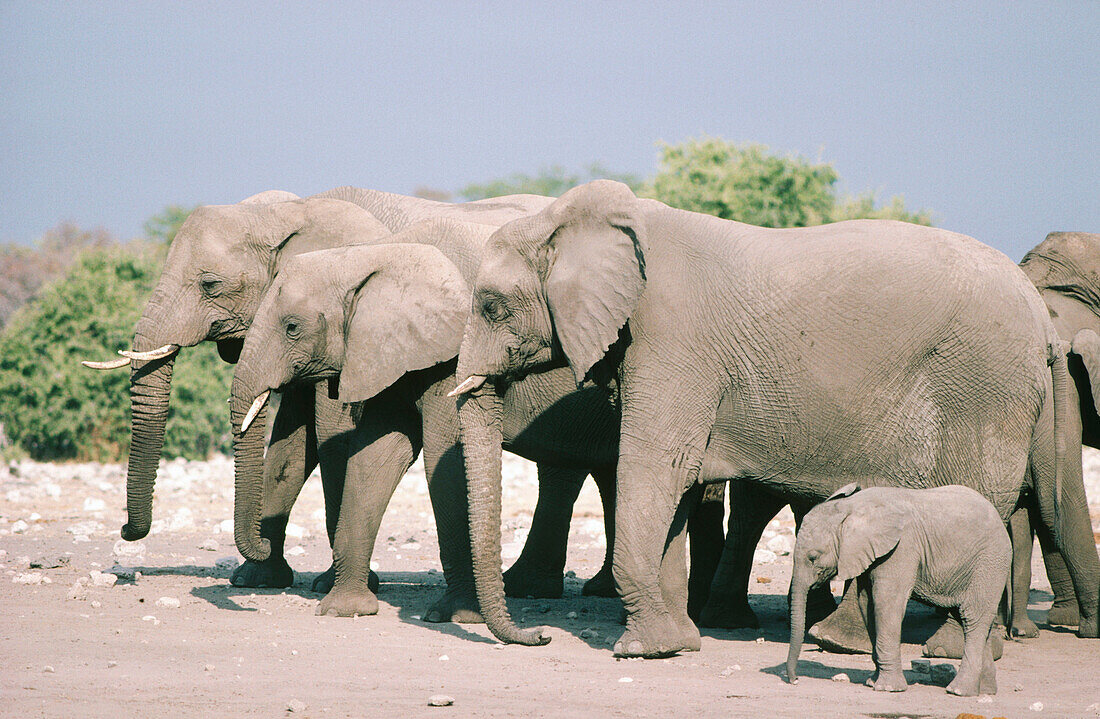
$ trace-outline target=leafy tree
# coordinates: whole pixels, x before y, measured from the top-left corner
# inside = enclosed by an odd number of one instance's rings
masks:
[[[179,228],[194,209],[173,204],[166,207],[159,213],[150,218],[144,223],[143,228],[146,237],[168,244],[173,240]]]
[[[558,197],[572,187],[596,179],[613,179],[624,183],[637,191],[642,183],[636,176],[609,172],[599,164],[592,164],[582,173],[567,172],[561,165],[543,169],[533,176],[522,173],[518,173],[482,184],[470,184],[459,190],[458,194],[466,200],[476,200],[511,194],[533,194],[551,197]]]
[[[44,287],[34,299],[17,312],[0,336],[0,423],[9,439],[35,459],[117,460],[126,454],[129,440],[129,373],[124,370],[97,372],[82,367],[79,360],[106,358],[131,345],[134,326],[162,267],[166,247],[158,243],[136,243],[85,250],[62,278]],[[232,369],[220,362],[212,345],[204,344],[181,352],[174,369],[173,390],[176,394],[169,411],[165,455],[198,458],[229,449],[229,423],[224,398],[228,396]]]
[[[930,224],[930,212],[908,213],[901,197],[894,197],[886,207],[876,208],[874,194],[868,193],[851,199],[839,200],[835,188],[839,173],[829,164],[815,164],[796,156],[779,156],[760,144],[734,144],[720,138],[705,137],[676,144],[661,144],[658,173],[643,187],[642,193],[673,206],[766,227],[790,227],[807,226],[860,217],[890,218]]]

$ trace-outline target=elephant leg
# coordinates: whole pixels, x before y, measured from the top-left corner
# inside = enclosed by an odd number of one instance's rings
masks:
[[[730,500],[730,513],[727,533],[720,558],[705,606],[701,610],[699,620],[701,626],[727,628],[758,628],[759,623],[748,602],[748,584],[752,566],[753,554],[765,527],[787,502],[760,485],[749,481],[730,481],[728,489]]]
[[[954,613],[948,613],[942,625],[926,642],[922,650],[923,656],[938,658],[962,659],[965,649],[965,635],[964,628]],[[999,660],[1003,653],[1003,645],[1004,641],[999,631],[995,631],[990,634],[991,652],[994,660]]]
[[[993,635],[997,632],[994,623],[999,592],[992,588],[982,588],[976,597],[961,604],[958,611],[964,637],[961,661],[956,677],[947,687],[947,692],[961,696],[974,696],[980,693],[996,694],[993,642]]]
[[[413,407],[403,406],[382,395],[365,404],[355,431],[344,442],[348,451],[343,489],[333,535],[333,565],[335,572],[333,587],[318,606],[317,614],[336,616],[370,615],[377,613],[378,603],[369,583],[370,561],[383,514],[397,485],[421,450],[421,430],[419,413]]]
[[[1038,635],[1038,628],[1026,613],[1029,601],[1031,580],[1031,562],[1034,539],[1026,505],[1020,505],[1010,518],[1008,525],[1012,543],[1012,557],[1011,612],[1012,616],[1010,633],[1012,637],[1031,638]]]
[[[811,627],[809,634],[823,650],[835,653],[844,653],[867,654],[872,653],[872,645],[864,618],[858,607],[856,582],[848,582],[841,602],[833,613]]]
[[[687,559],[688,528],[695,513],[700,505],[703,489],[701,485],[695,485],[687,491],[681,500],[674,515],[664,549],[659,576],[661,591],[665,604],[680,629],[684,644],[683,651],[699,651],[701,644],[699,631],[687,613],[689,590]]]
[[[690,555],[690,566],[687,607],[688,615],[694,620],[698,620],[707,600],[724,548],[723,520],[725,512],[725,482],[707,484],[702,490],[698,505],[688,524]]]
[[[549,466],[539,463],[538,468],[539,494],[529,533],[520,556],[503,575],[506,595],[514,597],[560,598],[563,591],[563,577],[572,511],[587,473],[586,471]]]
[[[1033,521],[1037,519],[1032,515],[1032,527],[1039,541],[1048,580],[1054,596],[1052,605],[1047,615],[1047,624],[1059,626],[1078,626],[1080,619],[1078,604],[1071,577],[1064,558],[1058,550],[1048,529],[1041,522]]]
[[[263,502],[260,535],[271,543],[271,555],[264,563],[247,560],[234,571],[230,580],[235,587],[287,587],[293,585],[293,571],[284,558],[285,531],[291,510],[306,480],[317,464],[316,433],[314,417],[313,388],[308,386],[294,386],[282,392],[264,462]]]
[[[876,669],[875,674],[866,683],[877,691],[901,692],[906,690],[908,685],[903,672],[900,649],[901,631],[906,605],[913,589],[916,567],[910,573],[905,566],[887,567],[892,562],[888,561],[871,571],[874,576],[870,587],[869,617],[873,617],[872,627],[873,637],[873,658]],[[853,583],[864,591],[869,591],[865,586],[866,577],[860,577]]]
[[[605,534],[605,557],[601,569],[582,586],[582,596],[619,597],[612,573],[613,553],[615,534],[615,466],[594,469],[591,474],[598,488],[603,509]]]

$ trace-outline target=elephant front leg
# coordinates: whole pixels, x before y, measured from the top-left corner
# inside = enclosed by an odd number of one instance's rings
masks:
[[[284,556],[285,531],[291,510],[306,480],[317,464],[316,437],[312,388],[293,387],[282,393],[280,405],[274,421],[271,437],[264,462],[263,503],[260,532],[261,537],[270,541],[271,555],[264,563],[247,560],[234,571],[230,580],[235,587],[280,588],[292,586],[295,574]]]
[[[338,616],[372,615],[378,612],[378,603],[370,583],[370,562],[382,517],[395,488],[419,452],[419,427],[410,426],[389,412],[374,408],[357,429],[350,444],[358,450],[346,461],[347,468],[333,540],[333,558],[334,582],[331,590],[319,604],[316,614]]]
[[[619,596],[612,573],[615,532],[615,466],[594,469],[591,475],[597,486],[600,496],[603,512],[605,536],[605,555],[603,563],[599,571],[582,586],[582,595],[613,598]]]
[[[688,529],[692,519],[699,506],[703,488],[696,484],[685,493],[678,506],[670,527],[660,568],[660,585],[666,607],[678,626],[684,645],[683,651],[698,651],[701,647],[701,638],[698,630],[687,611],[689,596],[689,581],[686,561]]]
[[[572,510],[587,473],[583,470],[568,469],[538,464],[539,495],[529,534],[519,557],[503,575],[506,595],[514,597],[560,598],[563,591],[563,576]]]
[[[1034,540],[1027,507],[1021,505],[1011,516],[1008,524],[1012,543],[1012,562],[1011,633],[1013,637],[1031,638],[1038,636],[1038,628],[1026,613],[1029,601],[1031,580],[1031,563]],[[1076,610],[1076,598],[1072,601]]]
[[[1081,621],[1078,602],[1071,577],[1064,558],[1058,549],[1049,531],[1040,522],[1036,522],[1034,514],[1029,513],[1032,529],[1038,538],[1046,572],[1053,596],[1052,605],[1047,614],[1047,623],[1051,625],[1077,627]]]
[[[708,484],[703,488],[698,505],[688,524],[690,555],[690,568],[687,607],[688,615],[694,620],[699,619],[702,610],[706,603],[723,551],[725,537],[722,525],[725,512],[725,482]]]
[[[901,692],[907,689],[908,685],[903,673],[900,649],[901,629],[907,603],[913,587],[913,579],[897,567],[886,568],[885,572],[881,566],[873,571],[874,577],[870,587],[866,587],[866,577],[857,578],[856,583],[863,592],[870,591],[870,600],[866,610],[873,619],[873,657],[876,668],[875,674],[866,683],[877,691]]]

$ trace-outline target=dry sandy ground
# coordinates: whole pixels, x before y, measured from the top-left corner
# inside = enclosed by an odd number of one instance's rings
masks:
[[[785,596],[790,557],[760,553],[751,587],[764,628],[761,632],[704,631],[702,651],[662,660],[616,661],[607,643],[619,635],[617,600],[580,598],[580,579],[569,579],[561,600],[511,600],[511,612],[526,625],[549,625],[554,640],[546,647],[498,646],[483,626],[426,624],[417,618],[441,590],[435,534],[422,473],[411,472],[398,491],[383,524],[375,557],[382,581],[379,615],[354,619],[316,617],[309,582],[329,563],[319,482],[311,480],[293,516],[289,560],[298,572],[296,586],[287,590],[242,590],[228,585],[229,567],[237,558],[231,535],[231,463],[219,459],[208,463],[167,463],[157,486],[154,533],[140,544],[116,543],[125,501],[123,469],[117,466],[20,464],[0,470],[0,717],[102,717],[153,715],[160,717],[647,716],[820,717],[954,717],[964,712],[991,717],[1100,717],[1100,640],[1081,641],[1066,631],[1043,631],[1038,639],[1008,644],[998,667],[999,695],[982,699],[949,697],[940,683],[912,672],[906,694],[880,695],[861,685],[873,668],[868,657],[823,654],[809,645],[800,664],[803,681],[792,687],[782,680],[786,649]],[[590,482],[576,508],[568,566],[583,580],[598,569],[604,550],[598,498]],[[506,465],[505,563],[518,554],[534,504],[536,488],[527,464],[515,459]],[[913,606],[902,647],[905,659],[916,659],[934,621],[927,610]],[[1039,562],[1029,613],[1042,624],[1050,598]],[[792,527],[789,515],[774,522],[764,540],[780,550]],[[1100,456],[1089,455],[1090,496],[1099,503]],[[95,586],[91,572],[112,570],[122,576],[114,586]],[[428,707],[429,697],[440,693],[453,698],[452,707]]]

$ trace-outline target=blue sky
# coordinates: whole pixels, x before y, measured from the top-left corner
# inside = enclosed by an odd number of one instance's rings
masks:
[[[910,208],[931,207],[939,225],[975,236],[1017,259],[1051,230],[1100,230],[1100,3],[767,3],[526,3],[29,3],[0,0],[0,241],[29,242],[62,220],[106,228],[123,237],[137,236],[144,220],[168,204],[228,203],[265,189],[285,189],[304,195],[346,183],[404,193],[421,186],[453,190],[472,182],[553,165],[579,169],[595,161],[614,171],[651,175],[656,165],[656,143],[706,134],[755,143],[835,164],[846,191],[904,195]]]

